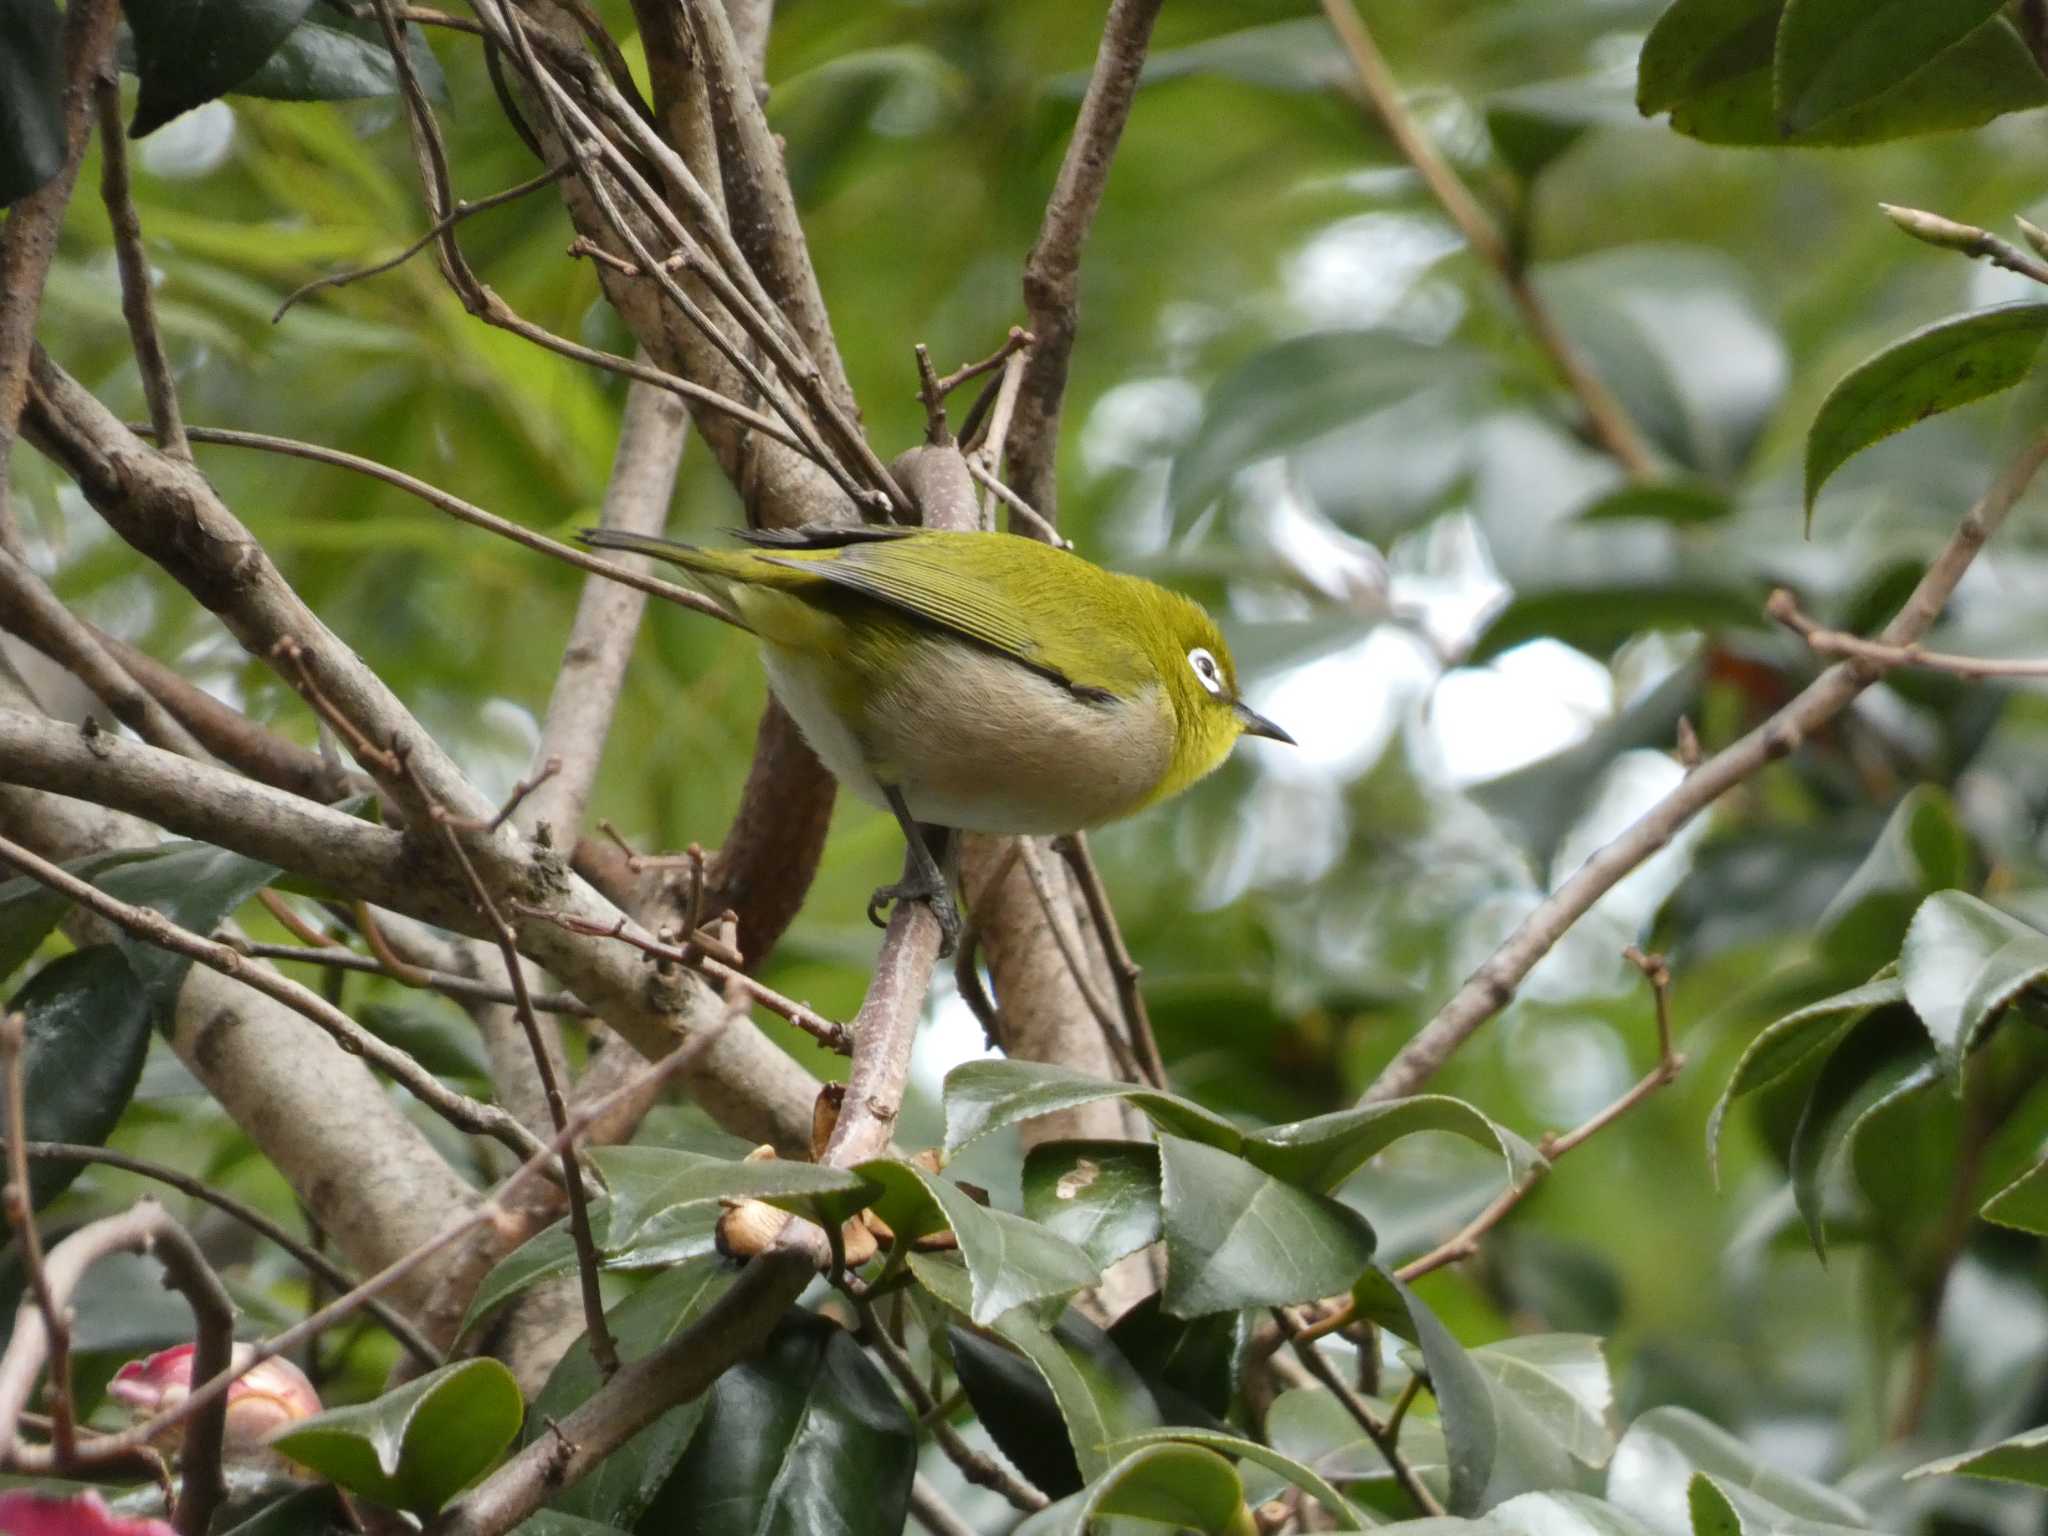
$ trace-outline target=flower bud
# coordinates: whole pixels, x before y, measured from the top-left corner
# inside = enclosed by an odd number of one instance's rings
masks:
[[[96,1491],[70,1495],[17,1490],[0,1493],[0,1532],[8,1536],[175,1536],[174,1528],[162,1519],[121,1517],[111,1511]]]
[[[228,1391],[224,1451],[229,1460],[258,1455],[271,1435],[322,1410],[315,1388],[298,1367],[278,1356],[260,1361],[233,1382]],[[187,1343],[123,1365],[109,1385],[108,1393],[142,1419],[175,1407],[189,1396],[195,1345]],[[254,1349],[246,1344],[236,1344],[232,1358],[237,1367],[247,1361]],[[163,1438],[174,1442],[182,1435],[174,1429]]]

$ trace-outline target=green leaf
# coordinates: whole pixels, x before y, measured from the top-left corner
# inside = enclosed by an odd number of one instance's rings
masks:
[[[943,1089],[946,1127],[946,1151],[951,1154],[981,1136],[1026,1119],[1111,1098],[1128,1101],[1161,1129],[1231,1151],[1241,1147],[1245,1138],[1234,1124],[1192,1102],[1171,1094],[1078,1073],[1062,1067],[1025,1061],[996,1060],[965,1063],[948,1074]]]
[[[1575,515],[1580,522],[1638,520],[1655,521],[1681,528],[1701,527],[1725,520],[1736,508],[1727,493],[1707,483],[1683,478],[1649,483],[1629,483],[1602,494],[1585,504]]]
[[[5,1006],[25,1016],[24,1082],[26,1138],[102,1145],[117,1124],[135,1090],[149,1048],[151,1009],[126,957],[114,945],[97,945],[62,956],[42,968]],[[69,1186],[86,1165],[68,1161],[36,1160],[30,1165],[30,1205],[38,1210]],[[4,1103],[0,1105],[0,1123],[6,1119]]]
[[[1005,1458],[1030,1482],[1056,1500],[1080,1489],[1085,1482],[1067,1424],[1047,1377],[1017,1350],[961,1324],[948,1327],[946,1336],[957,1378],[976,1420]]]
[[[1859,1021],[1876,1009],[1904,1005],[1904,983],[1889,969],[1864,985],[1807,1005],[1773,1022],[1758,1034],[1743,1053],[1709,1116],[1707,1131],[1708,1153],[1718,1179],[1720,1141],[1726,1114],[1735,1101],[1784,1077],[1820,1053],[1828,1050]]]
[[[1218,380],[1208,394],[1201,420],[1186,449],[1173,460],[1168,483],[1168,502],[1177,523],[1186,524],[1215,500],[1238,470],[1409,401],[1425,391],[1450,389],[1471,379],[1477,371],[1469,357],[1381,331],[1328,331],[1289,339],[1252,356]]]
[[[312,0],[125,0],[124,12],[134,34],[141,89],[129,135],[140,138],[175,117],[236,88],[273,54],[305,17]]]
[[[1022,1177],[1023,1214],[1051,1233],[1077,1246],[1100,1271],[1156,1240],[1161,1235],[1158,1149],[1140,1142],[1075,1140],[1046,1142],[1032,1148],[1025,1159]]]
[[[497,1360],[482,1358],[449,1364],[367,1404],[330,1410],[300,1422],[270,1443],[284,1455],[374,1502],[423,1515],[431,1514],[490,1467],[519,1431],[525,1404],[512,1374]]]
[[[62,21],[54,0],[20,0],[0,9],[0,207],[14,203],[54,177],[67,158],[62,102],[63,80]]]
[[[1681,102],[1771,59],[1784,0],[1677,0],[1665,9],[1645,39],[1638,59],[1637,109],[1646,116],[1673,109]]]
[[[1160,1135],[1163,1218],[1168,1264],[1164,1306],[1174,1316],[1188,1317],[1249,1306],[1282,1305],[1347,1291],[1371,1262],[1375,1240],[1371,1227],[1359,1213],[1331,1198],[1297,1188],[1228,1153],[1173,1135]]]
[[[1936,322],[1887,347],[1853,369],[1828,393],[1808,434],[1805,461],[1805,504],[1809,525],[1820,489],[1839,467],[1861,450],[1918,422],[2010,388],[2028,376],[2048,329],[2048,304],[2020,302],[1998,306]]]
[[[1985,1203],[1980,1213],[1987,1220],[2039,1235],[2048,1235],[2048,1153],[2034,1165],[2000,1190]]]
[[[305,18],[261,65],[232,89],[234,95],[292,101],[348,100],[398,95],[401,86],[381,26],[374,20],[321,15]],[[408,58],[423,89],[431,99],[445,101],[448,95],[445,77],[420,28],[402,24]]]
[[[760,1353],[723,1374],[711,1388],[696,1437],[640,1524],[646,1530],[691,1532],[695,1536],[805,1536],[816,1531],[845,1536],[899,1536],[905,1527],[917,1457],[915,1425],[879,1369],[845,1330],[813,1314],[793,1310],[780,1323]]]
[[[1788,1511],[1733,1482],[1700,1471],[1692,1476],[1686,1487],[1686,1504],[1694,1536],[1845,1536],[1862,1528],[1806,1518]]]
[[[1824,1196],[1827,1179],[1875,1116],[1903,1098],[1931,1087],[1939,1076],[1917,1029],[1896,1010],[1884,1010],[1863,1018],[1841,1037],[1816,1078],[1793,1135],[1790,1158],[1794,1198],[1817,1255],[1826,1262]]]
[[[1569,79],[1540,81],[1495,94],[1484,103],[1488,133],[1502,160],[1525,182],[1532,182],[1591,130],[1599,127],[1638,126],[1625,75],[1610,73]]]
[[[1297,1388],[1280,1394],[1267,1417],[1267,1431],[1276,1449],[1334,1483],[1347,1486],[1363,1482],[1390,1484],[1393,1478],[1393,1468],[1342,1404],[1324,1389]],[[1403,1421],[1398,1447],[1406,1464],[1440,1499],[1446,1491],[1448,1454],[1439,1420],[1412,1414]],[[1383,1422],[1393,1406],[1378,1398],[1361,1398]],[[1403,1326],[1411,1326],[1404,1312]]]
[[[596,1521],[630,1528],[639,1519],[686,1450],[704,1413],[707,1399],[701,1395],[671,1409],[552,1500],[555,1509]],[[607,1312],[607,1320],[622,1362],[644,1358],[688,1328],[727,1289],[734,1271],[717,1255],[706,1255],[667,1271]],[[553,1370],[527,1416],[526,1442],[551,1432],[547,1426],[566,1417],[604,1383],[584,1334],[573,1344]]]
[[[1710,1473],[1723,1495],[1735,1488],[1791,1518],[1834,1528],[1868,1526],[1867,1518],[1858,1504],[1823,1484],[1773,1467],[1758,1451],[1689,1409],[1661,1406],[1639,1416],[1624,1434],[1609,1465],[1606,1498],[1659,1532],[1683,1529],[1689,1526],[1685,1489],[1689,1478],[1696,1472]]]
[[[1122,1516],[1213,1536],[1247,1536],[1255,1529],[1244,1506],[1242,1486],[1231,1463],[1210,1451],[1186,1444],[1151,1444],[1125,1455],[1090,1487],[1030,1516],[1016,1528],[1015,1536],[1088,1536],[1099,1520]]]
[[[1502,1155],[1510,1182],[1517,1182],[1545,1161],[1534,1147],[1465,1102],[1447,1096],[1427,1095],[1372,1104],[1269,1128],[1247,1136],[1242,1153],[1244,1159],[1269,1174],[1310,1189],[1328,1191],[1337,1187],[1367,1160],[1397,1140],[1417,1132],[1434,1131],[1456,1135]]]
[[[93,884],[108,895],[133,905],[151,908],[181,927],[208,937],[239,907],[278,876],[278,867],[202,842],[174,842],[141,859],[125,861],[92,877]],[[175,1009],[177,995],[193,961],[123,932],[115,938],[148,995],[159,1020],[167,1023]]]
[[[22,876],[0,882],[0,982],[29,960],[70,909],[69,899],[32,877]],[[148,850],[126,849],[103,852],[67,862],[64,867],[69,873],[88,879],[105,869],[151,855]]]
[[[324,1484],[290,1493],[225,1531],[224,1536],[323,1536],[327,1533],[350,1529],[352,1523],[345,1512],[336,1488]]]
[[[1161,1426],[1160,1410],[1137,1372],[1100,1329],[1070,1307],[1049,1327],[1028,1308],[1019,1308],[1000,1316],[990,1331],[1019,1351],[1050,1389],[1082,1479],[1098,1479],[1110,1466],[1108,1446]],[[970,1314],[972,1284],[963,1266],[943,1256],[912,1253],[908,1263],[920,1286],[964,1318]]]
[[[1238,1314],[1218,1313],[1194,1319],[1179,1319],[1166,1314],[1160,1293],[1154,1291],[1125,1311],[1108,1330],[1111,1342],[1142,1375],[1170,1424],[1219,1425],[1230,1412],[1246,1331]]]
[[[1021,1304],[1066,1296],[1098,1282],[1101,1272],[1081,1248],[1033,1222],[1009,1213],[983,1207],[956,1184],[911,1163],[880,1160],[860,1165],[856,1171],[882,1192],[870,1203],[903,1243],[947,1227],[953,1230],[973,1285],[970,1315],[977,1324],[986,1325]]]
[[[1775,50],[1775,93],[1777,116],[1788,134],[1799,134],[1880,96],[1926,67],[1929,62],[2000,12],[2001,0],[1798,0],[1789,0],[1778,29]]]
[[[612,1206],[607,1199],[592,1206],[590,1213],[593,1240],[602,1256],[600,1268],[606,1271],[629,1272],[681,1264],[715,1251],[715,1229],[722,1209],[713,1202],[672,1207],[647,1219],[631,1244],[615,1248],[609,1243]],[[573,1237],[565,1218],[523,1242],[491,1269],[471,1300],[457,1336],[467,1336],[484,1317],[518,1293],[542,1281],[575,1272],[577,1261]]]
[[[1973,884],[1975,862],[1969,835],[1950,796],[1936,785],[1918,785],[1901,798],[1860,865],[1827,905],[1818,920],[1822,958],[1829,968],[1840,974],[1862,974],[1895,961],[1914,912],[1931,892]]]
[[[2022,1432],[1991,1446],[1926,1463],[1902,1474],[1907,1479],[1944,1475],[1964,1475],[1978,1478],[2016,1482],[2048,1489],[2048,1424]]]
[[[820,1201],[829,1203],[842,1219],[870,1203],[875,1191],[852,1172],[789,1159],[732,1160],[666,1147],[629,1145],[593,1148],[590,1155],[612,1191],[606,1251],[618,1251],[634,1244],[650,1219],[679,1207],[751,1198],[808,1217]]]
[[[1475,1348],[1469,1355],[1502,1392],[1518,1400],[1568,1454],[1589,1467],[1605,1465],[1615,1447],[1614,1391],[1601,1340],[1591,1335],[1555,1333],[1527,1335]]]
[[[2016,997],[2048,975],[2048,936],[1963,891],[1943,891],[1929,897],[1915,914],[1900,957],[1900,971],[1907,998],[1925,1026],[1944,1064],[1954,1072],[1979,1036]]]
[[[1169,1428],[1131,1437],[1124,1445],[1184,1443],[1262,1466],[1314,1498],[1340,1522],[1339,1529],[1365,1530],[1366,1520],[1345,1496],[1308,1466],[1268,1446],[1227,1433],[1181,1428]]]

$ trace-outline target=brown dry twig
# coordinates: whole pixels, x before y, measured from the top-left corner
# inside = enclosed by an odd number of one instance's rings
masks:
[[[1779,587],[1769,597],[1765,608],[1770,617],[1802,637],[1811,649],[1821,656],[1858,659],[1887,669],[1908,668],[1936,671],[1968,679],[2048,679],[2048,660],[1980,658],[1929,651],[1918,644],[1890,645],[1824,627],[1803,612],[1791,592]]]

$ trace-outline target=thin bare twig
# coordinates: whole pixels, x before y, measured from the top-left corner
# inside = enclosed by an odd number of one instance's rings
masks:
[[[1116,984],[1125,1024],[1147,1083],[1162,1090],[1167,1086],[1166,1074],[1140,985],[1142,971],[1125,944],[1105,887],[1084,834],[1078,832],[1054,840],[1054,846],[1068,862],[1081,889],[1092,924]]]
[[[164,452],[188,461],[191,456],[182,428],[176,387],[156,317],[150,268],[130,181],[118,78],[110,73],[95,78],[94,86],[101,142],[101,194],[109,217],[122,293],[122,307],[158,444]]]
[[[1702,764],[1623,833],[1600,849],[1533,911],[1381,1073],[1364,1096],[1368,1103],[1414,1093],[1474,1032],[1509,1003],[1522,979],[1599,897],[1671,840],[1685,824],[1733,787],[1794,750],[1882,675],[1883,669],[1867,659],[1849,658],[1831,667],[1764,723]],[[2048,455],[2048,430],[2030,439],[1968,513],[1879,638],[1882,645],[1900,647],[1916,642],[1932,626],[1979,551],[2001,525]]]
[[[379,957],[360,955],[341,947],[306,947],[266,944],[233,938],[222,940],[253,959],[305,964],[385,977],[407,986],[440,993],[453,999],[508,1005],[516,1000],[510,988],[496,986],[469,976],[400,962],[402,969],[395,969]],[[537,1011],[583,1018],[596,1018],[595,1010],[568,993],[535,993],[530,1000]]]
[[[4,1074],[6,1117],[6,1180],[4,1199],[7,1220],[16,1232],[29,1291],[43,1322],[50,1365],[52,1437],[59,1456],[69,1457],[75,1445],[76,1413],[71,1372],[69,1312],[52,1287],[34,1214],[26,1154],[25,1017],[21,1012],[0,1013],[0,1074]],[[11,1436],[11,1426],[0,1433],[0,1445]]]
[[[1770,617],[1801,636],[1818,655],[1867,661],[1885,669],[1910,668],[1941,672],[1969,679],[2048,679],[2048,660],[1979,658],[1929,651],[1916,643],[1890,645],[1824,627],[1803,612],[1788,589],[1775,589],[1765,607]]]
[[[1364,1401],[1323,1358],[1314,1340],[1303,1336],[1298,1324],[1283,1307],[1271,1311],[1297,1359],[1351,1416],[1386,1461],[1396,1481],[1424,1517],[1439,1517],[1447,1512],[1399,1450],[1397,1433],[1379,1419]]]
[[[1074,914],[1071,901],[1054,892],[1035,840],[1021,837],[1015,841],[1020,860],[1044,918],[1076,988],[1102,1032],[1122,1074],[1135,1079],[1138,1070],[1130,1042],[1125,1037],[1113,1010],[1096,988],[1081,950],[1079,936],[1068,929]]]
[[[1634,478],[1647,479],[1658,473],[1655,458],[1641,432],[1611,389],[1586,363],[1534,289],[1513,248],[1416,121],[1358,11],[1355,0],[1322,0],[1322,7],[1352,61],[1369,104],[1401,152],[1474,251],[1499,277],[1533,337],[1582,406],[1594,440]]]
[[[0,863],[7,864],[139,938],[221,972],[301,1014],[329,1035],[342,1050],[362,1057],[394,1079],[428,1107],[464,1131],[492,1137],[523,1157],[540,1145],[536,1138],[500,1107],[480,1103],[449,1088],[405,1052],[377,1038],[318,994],[264,966],[251,963],[231,946],[201,936],[174,923],[157,911],[120,901],[16,843],[0,837]]]
[[[318,1250],[298,1239],[261,1212],[228,1195],[211,1184],[163,1164],[101,1147],[58,1142],[28,1141],[24,1148],[29,1158],[103,1165],[153,1180],[213,1207],[277,1245],[320,1280],[342,1292],[353,1284],[347,1273]],[[403,1316],[380,1300],[370,1299],[364,1307],[423,1367],[432,1368],[442,1363],[442,1356]]]
[[[1021,520],[1030,534],[1044,542],[1063,548],[1073,549],[1072,542],[1064,538],[1052,524],[980,463],[978,455],[971,455],[965,460],[969,474],[995,498],[1009,508],[1013,515],[1012,527]]]

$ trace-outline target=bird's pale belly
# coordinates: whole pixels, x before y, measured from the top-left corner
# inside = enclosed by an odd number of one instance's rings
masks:
[[[859,798],[886,807],[883,785],[898,787],[919,822],[980,832],[1043,835],[1079,830],[1127,815],[1147,802],[1167,771],[1173,724],[1170,707],[1155,684],[1132,698],[1096,703],[1077,698],[1066,688],[1001,656],[962,645],[918,647],[906,658],[894,686],[863,691],[830,660],[764,644],[763,654],[771,687],[829,770]]]

